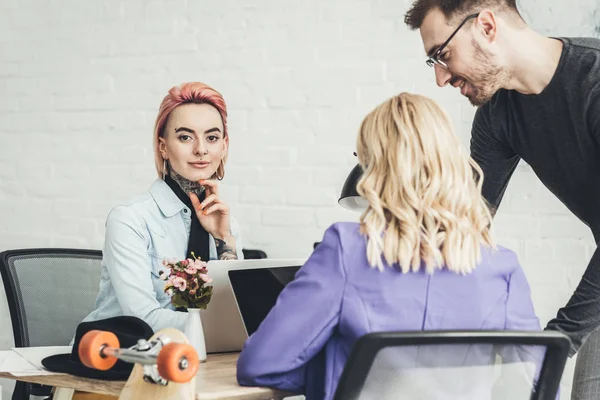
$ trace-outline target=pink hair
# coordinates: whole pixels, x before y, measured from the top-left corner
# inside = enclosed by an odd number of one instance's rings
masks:
[[[224,138],[228,138],[227,121],[227,109],[225,101],[220,93],[204,83],[198,82],[188,82],[171,88],[161,103],[155,125],[154,134],[154,148],[155,164],[159,177],[162,177],[164,160],[159,150],[159,137],[164,137],[164,130],[171,112],[180,105],[189,103],[202,104],[206,103],[216,108],[220,115],[222,120],[224,131]],[[224,165],[228,156],[226,153],[216,172],[217,176],[222,179],[224,175]]]

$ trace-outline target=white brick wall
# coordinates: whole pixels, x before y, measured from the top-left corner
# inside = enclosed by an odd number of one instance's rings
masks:
[[[337,220],[355,220],[357,215],[341,209],[335,202],[345,176],[356,161],[352,154],[359,122],[372,107],[401,90],[416,91],[436,98],[450,113],[466,146],[474,110],[455,90],[436,88],[431,70],[425,67],[419,34],[408,31],[401,20],[410,0],[329,0],[175,1],[125,0],[83,1],[1,0],[0,5],[0,225],[0,249],[51,246],[101,248],[106,214],[113,205],[147,189],[154,177],[151,143],[153,120],[162,97],[171,86],[188,80],[202,80],[221,90],[230,106],[231,155],[223,190],[244,231],[247,246],[262,248],[272,257],[306,256],[328,225]],[[526,164],[517,169],[497,218],[498,241],[517,251],[531,283],[537,312],[544,323],[568,300],[594,248],[590,233],[540,183]],[[523,15],[538,30],[549,35],[596,36],[600,34],[600,8],[597,0],[522,0]],[[10,347],[11,339],[4,297],[0,297],[0,348]],[[564,380],[566,394],[572,381],[569,370]]]

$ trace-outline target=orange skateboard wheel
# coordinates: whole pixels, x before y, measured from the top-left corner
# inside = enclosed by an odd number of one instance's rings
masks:
[[[96,330],[93,330],[86,333],[82,338],[78,348],[78,353],[81,361],[85,366],[100,370],[109,370],[117,361],[117,357],[102,354],[103,348],[107,347],[116,348],[120,347],[119,341],[116,335],[112,332]]]
[[[193,347],[189,344],[169,343],[162,348],[157,358],[157,365],[159,374],[166,380],[175,382],[184,383],[190,381],[195,375],[198,369],[199,361],[197,353]]]

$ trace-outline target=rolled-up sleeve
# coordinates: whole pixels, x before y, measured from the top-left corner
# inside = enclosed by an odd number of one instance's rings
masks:
[[[235,218],[231,217],[231,231],[232,235],[235,239],[236,243],[236,250],[238,258],[238,260],[242,260],[244,259],[243,248],[243,243],[241,231],[239,224]]]

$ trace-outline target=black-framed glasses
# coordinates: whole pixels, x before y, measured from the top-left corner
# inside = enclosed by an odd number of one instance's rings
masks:
[[[480,13],[476,13],[468,16],[463,20],[455,30],[443,44],[426,60],[426,64],[430,67],[432,67],[437,64],[441,66],[446,69],[449,67],[446,64],[438,58],[444,49],[448,44],[451,40],[458,32],[465,23],[471,19],[478,17]]]

